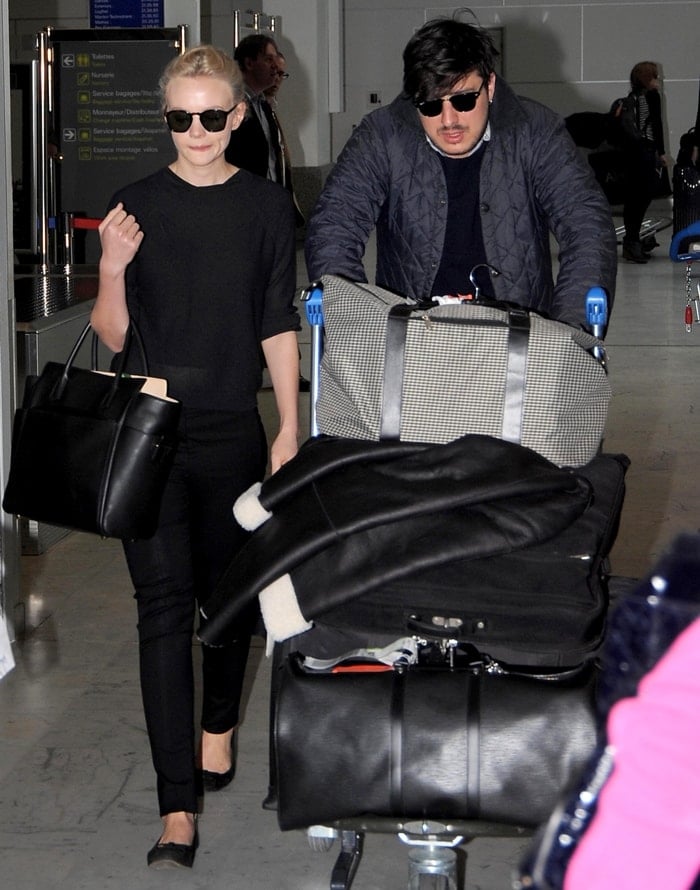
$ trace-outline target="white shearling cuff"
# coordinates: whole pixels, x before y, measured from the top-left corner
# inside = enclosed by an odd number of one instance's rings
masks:
[[[266,655],[270,656],[275,643],[286,639],[309,630],[314,624],[306,620],[301,612],[290,575],[286,573],[274,581],[261,591],[259,595],[260,608],[267,633]]]
[[[248,531],[254,531],[270,518],[272,514],[264,508],[260,502],[259,497],[262,486],[260,482],[255,482],[252,486],[238,497],[233,507],[233,513],[235,518],[241,527]]]

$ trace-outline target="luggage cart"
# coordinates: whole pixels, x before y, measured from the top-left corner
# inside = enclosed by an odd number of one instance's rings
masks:
[[[341,846],[331,872],[330,890],[349,890],[361,860],[365,834],[393,834],[408,848],[408,890],[456,890],[460,887],[465,864],[459,862],[458,849],[478,838],[526,838],[532,836],[532,830],[522,826],[473,820],[443,822],[432,820],[406,822],[383,819],[360,819],[356,820],[341,820],[333,824],[311,826],[306,830],[309,847],[316,852],[328,852],[336,842]],[[467,852],[460,850],[465,860]]]
[[[307,827],[306,834],[309,846],[314,851],[327,852],[337,843],[340,848],[330,876],[330,890],[350,890],[362,857],[364,838],[367,833],[391,833],[408,847],[408,890],[456,890],[460,887],[462,867],[458,868],[458,850],[474,839],[482,837],[523,838],[533,834],[532,826],[475,819],[432,819],[406,820],[386,818],[363,817],[352,819],[343,819]],[[310,429],[312,437],[319,436],[317,404],[320,387],[320,373],[323,350],[323,290],[320,282],[313,282],[302,294],[307,319],[311,328],[312,359],[310,387]],[[598,337],[603,337],[607,324],[607,300],[603,289],[593,288],[586,297],[587,318],[592,331]],[[608,360],[601,345],[596,348],[595,356],[604,366]],[[455,641],[449,641],[449,632],[445,646],[457,645]]]
[[[442,444],[320,435],[317,411],[324,346],[322,287],[315,283],[302,295],[312,332],[311,436],[293,461],[237,499],[233,515],[253,534],[232,561],[209,604],[198,634],[204,643],[217,644],[240,608],[258,598],[272,655],[270,791],[263,807],[275,810],[281,830],[304,830],[313,851],[341,846],[331,876],[331,890],[349,890],[358,870],[366,833],[391,833],[408,847],[409,890],[455,890],[462,885],[463,846],[477,837],[526,837],[547,818],[564,784],[586,759],[596,739],[593,706],[595,658],[604,631],[607,603],[607,556],[615,536],[624,493],[625,456],[597,455],[584,468],[561,467],[515,441],[491,435],[466,434]],[[600,337],[607,324],[605,292],[594,288],[586,302],[589,326]],[[589,338],[587,350],[605,362],[601,340]]]

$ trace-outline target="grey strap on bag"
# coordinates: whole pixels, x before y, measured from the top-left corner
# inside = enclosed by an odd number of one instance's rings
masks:
[[[527,310],[517,309],[507,309],[509,329],[508,350],[502,432],[502,439],[516,443],[521,443],[527,373],[527,364],[530,328],[530,318]]]
[[[405,348],[408,322],[413,311],[412,307],[406,304],[399,304],[391,307],[388,314],[385,339],[385,356],[379,438],[383,440],[399,440],[402,408],[402,397],[405,357]]]
[[[408,304],[397,304],[390,308],[387,319],[385,342],[385,354],[379,439],[384,440],[396,440],[400,438],[406,341],[409,321],[416,310]],[[501,439],[519,444],[521,440],[524,409],[530,325],[530,315],[524,308],[504,308],[509,334]],[[445,319],[442,323],[468,324],[470,320]]]

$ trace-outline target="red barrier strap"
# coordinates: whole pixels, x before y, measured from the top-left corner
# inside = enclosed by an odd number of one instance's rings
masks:
[[[72,228],[79,229],[94,230],[98,228],[103,219],[75,217],[71,221]]]

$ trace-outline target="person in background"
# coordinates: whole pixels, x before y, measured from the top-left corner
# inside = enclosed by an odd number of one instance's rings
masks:
[[[282,83],[290,77],[286,69],[287,65],[285,56],[280,52],[278,56],[276,73],[272,85],[264,91],[264,95],[270,106],[272,116],[278,132],[278,140],[282,156],[282,173],[281,184],[291,192],[294,203],[297,226],[302,227],[306,221],[298,203],[294,191],[292,179],[292,166],[288,147],[277,111],[277,97]]]
[[[618,112],[620,120],[620,146],[624,155],[625,178],[623,189],[623,219],[625,230],[623,241],[623,259],[642,265],[648,261],[650,251],[643,249],[657,246],[655,239],[642,245],[640,232],[645,214],[658,189],[660,177],[664,169],[672,164],[672,160],[665,154],[661,106],[659,67],[655,62],[645,61],[635,64],[630,74],[631,90],[626,99],[619,104]]]
[[[278,129],[273,116],[271,107],[264,95],[265,91],[273,86],[278,68],[279,52],[277,45],[270,37],[262,34],[252,34],[242,39],[234,51],[234,59],[238,62],[245,85],[245,97],[248,107],[248,112],[241,124],[232,134],[225,156],[228,163],[279,183],[283,183],[284,171],[284,162]]]
[[[298,313],[294,307],[296,243],[292,203],[286,190],[227,162],[224,154],[231,134],[241,126],[246,107],[240,70],[231,57],[213,47],[198,46],[172,59],[160,80],[164,116],[177,154],[171,165],[117,192],[99,229],[102,248],[98,293],[90,321],[109,350],[121,351],[130,319],[136,324],[144,341],[150,374],[168,379],[169,394],[183,403],[179,446],[162,503],[159,526],[153,538],[123,543],[137,603],[141,688],[162,820],[161,835],[146,857],[150,866],[192,867],[198,842],[196,818],[200,791],[218,791],[230,784],[234,770],[233,743],[251,634],[257,615],[251,614],[239,623],[230,642],[217,648],[202,645],[202,714],[199,747],[195,740],[192,644],[196,606],[204,607],[219,577],[246,536],[231,513],[238,495],[266,474],[267,448],[256,399],[261,380],[261,352],[268,366],[280,418],[279,431],[271,446],[270,463],[273,473],[297,453]]]
[[[403,92],[392,103],[367,114],[353,132],[328,179],[310,219],[305,244],[308,275],[312,281],[328,273],[366,282],[362,254],[376,225],[377,249],[376,283],[403,296],[421,301],[445,295],[469,298],[475,295],[474,279],[483,296],[514,302],[573,325],[586,327],[585,296],[591,286],[605,288],[612,309],[617,261],[616,237],[608,202],[557,114],[533,100],[518,97],[494,70],[497,53],[486,30],[445,17],[425,23],[413,36],[404,50]],[[559,254],[558,277],[553,281],[550,234],[556,238]]]
[[[574,853],[566,873],[563,890],[629,890],[642,886],[663,888],[667,890],[689,890],[700,873],[700,775],[697,756],[700,733],[700,621],[699,617],[674,641],[669,650],[651,672],[642,679],[636,696],[622,699],[613,706],[607,722],[609,744],[614,760],[612,775],[601,792],[596,813],[589,828]]]
[[[296,203],[291,184],[291,172],[285,152],[281,128],[264,92],[279,86],[283,78],[278,76],[281,55],[275,41],[263,34],[253,34],[242,39],[236,48],[234,55],[242,74],[248,111],[240,126],[233,132],[225,154],[226,160],[233,165],[285,186],[292,196],[297,226],[303,224],[304,218]],[[298,382],[299,391],[307,393],[310,389],[310,382],[300,374]]]
[[[700,726],[700,534],[680,533],[646,576],[627,593],[615,596],[607,622],[605,640],[596,656],[597,674],[594,706],[597,726],[596,742],[583,769],[571,778],[548,819],[541,826],[516,867],[512,886],[518,890],[631,890],[642,887],[684,890],[700,889],[700,772],[697,767]]]
[[[282,52],[278,51],[276,72],[275,73],[273,83],[264,92],[265,97],[273,107],[275,106],[280,87],[285,80],[289,79],[289,73],[287,70],[287,63],[286,58]]]

